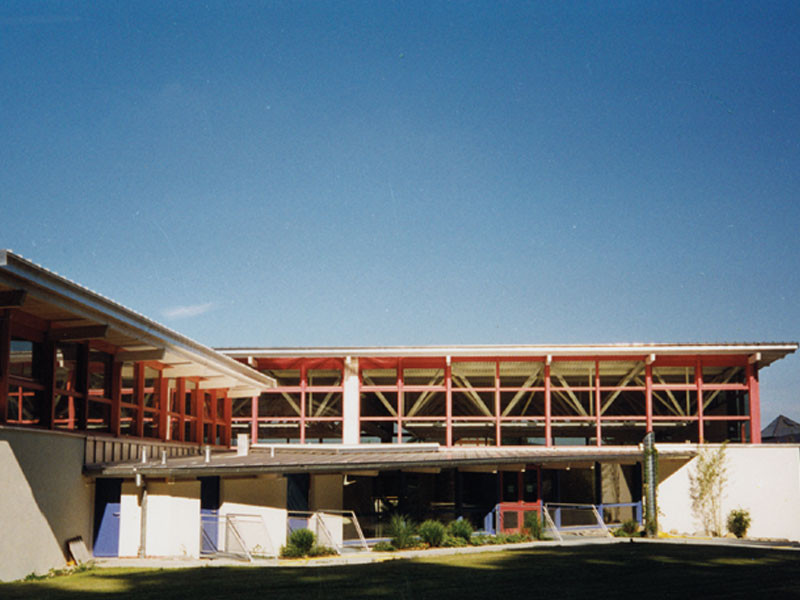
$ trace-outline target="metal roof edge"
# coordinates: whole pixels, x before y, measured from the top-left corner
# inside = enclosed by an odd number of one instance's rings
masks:
[[[272,387],[277,383],[273,379],[226,355],[181,334],[88,288],[66,278],[4,248],[0,253],[0,269],[40,289],[43,296],[55,295],[59,301],[68,303],[71,310],[95,320],[106,321],[122,332],[156,346],[163,345],[197,363],[228,375],[245,385],[261,389]]]

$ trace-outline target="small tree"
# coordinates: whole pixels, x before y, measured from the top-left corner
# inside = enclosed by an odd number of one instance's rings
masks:
[[[726,456],[726,444],[723,444],[716,449],[706,448],[701,449],[696,458],[694,472],[689,474],[692,509],[703,527],[705,534],[717,536],[722,535],[723,530],[722,507],[722,501],[725,485],[727,481]]]

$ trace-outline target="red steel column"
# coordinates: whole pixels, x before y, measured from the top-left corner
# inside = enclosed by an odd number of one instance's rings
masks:
[[[141,438],[144,434],[144,420],[145,416],[144,405],[144,365],[139,361],[134,364],[134,400],[137,406],[137,418],[135,435]]]
[[[85,431],[88,427],[89,403],[89,371],[90,351],[88,343],[81,343],[78,349],[80,357],[78,363],[78,367],[77,392],[84,394],[81,403],[82,408],[79,415],[78,429]]]
[[[397,386],[398,390],[397,395],[398,400],[397,407],[397,444],[402,443],[402,421],[404,409],[404,399],[403,384],[404,380],[403,375],[403,360],[400,358],[397,365]]]
[[[223,403],[223,413],[224,425],[223,429],[224,435],[223,444],[228,447],[231,447],[232,437],[232,399],[228,393],[228,389],[226,389],[222,392],[223,396],[221,399]]]
[[[595,361],[595,402],[596,424],[596,444],[598,447],[602,445],[601,410],[600,387],[599,361]]]
[[[6,423],[8,416],[8,375],[10,364],[10,344],[11,340],[10,327],[11,311],[4,309],[0,315],[0,424]]]
[[[305,444],[305,432],[306,426],[305,422],[306,412],[306,400],[307,378],[307,365],[303,363],[300,370],[301,380],[300,427],[300,443]]]
[[[545,413],[545,442],[548,447],[553,445],[552,435],[551,414],[551,367],[549,363],[546,363],[544,369],[544,405]]]
[[[645,382],[646,404],[646,429],[647,433],[653,432],[653,392],[652,385],[653,387],[652,372],[652,364],[646,364],[645,369]]]
[[[257,443],[258,439],[258,410],[259,396],[253,396],[251,399],[251,413],[250,432],[252,443]]]
[[[159,409],[158,415],[159,423],[158,432],[159,430],[159,438],[166,441],[171,439],[170,423],[171,421],[169,414],[170,409],[169,386],[169,378],[163,376],[163,372],[159,370],[159,375],[157,381],[158,392],[157,405]]]
[[[501,426],[500,403],[500,370],[499,361],[495,361],[495,381],[494,400],[495,422],[495,430],[496,446],[501,446]]]
[[[761,444],[760,409],[760,399],[758,373],[758,366],[748,361],[746,371],[748,386],[750,421],[750,443],[757,444]]]
[[[186,379],[180,376],[176,381],[176,387],[175,394],[177,410],[179,417],[178,438],[181,442],[185,441],[186,392]]]
[[[115,436],[119,436],[121,429],[121,401],[122,371],[123,363],[114,361],[112,365],[111,392],[111,398],[110,433]]]
[[[697,394],[697,405],[698,427],[698,440],[700,444],[704,443],[703,403],[703,392],[702,387],[703,381],[701,361],[698,359],[695,365],[695,374]]]
[[[452,399],[452,367],[450,357],[448,357],[446,363],[445,369],[446,401],[446,446],[450,448],[453,444]]]

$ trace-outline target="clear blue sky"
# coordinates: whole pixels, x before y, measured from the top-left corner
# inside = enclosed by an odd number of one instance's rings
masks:
[[[355,345],[360,344],[794,341],[800,339],[800,8],[798,2],[631,3],[375,2],[147,2],[107,3],[5,2],[0,5],[0,242],[19,253],[209,345]],[[781,412],[800,421],[800,358],[794,355],[763,372],[764,423]]]

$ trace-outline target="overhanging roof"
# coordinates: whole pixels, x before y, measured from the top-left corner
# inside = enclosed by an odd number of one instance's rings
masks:
[[[424,445],[419,449],[397,445],[380,448],[322,446],[301,447],[253,448],[247,456],[237,456],[236,452],[214,453],[208,463],[202,455],[167,459],[163,464],[159,461],[86,466],[87,475],[98,477],[132,477],[138,474],[155,478],[190,478],[202,476],[249,476],[272,473],[352,473],[375,471],[456,468],[483,468],[487,470],[519,469],[534,464],[562,467],[598,462],[635,462],[642,459],[642,449],[636,446],[612,446],[604,447],[582,446],[543,447],[539,446],[442,448],[435,445]],[[689,458],[697,454],[695,445],[659,445],[659,455],[663,458]]]
[[[763,367],[798,350],[798,342],[716,343],[634,343],[595,344],[537,345],[443,345],[421,346],[285,347],[251,347],[217,348],[221,352],[233,358],[277,358],[372,357],[528,357],[544,357],[549,356],[562,358],[591,356],[628,357],[638,359],[651,355],[718,355],[722,354],[743,355],[760,355],[759,366]]]
[[[101,295],[21,257],[8,250],[0,250],[0,291],[26,290],[21,310],[49,323],[52,333],[62,328],[78,329],[99,326],[108,326],[102,340],[131,356],[157,356],[158,361],[166,365],[165,376],[203,377],[200,387],[211,388],[228,388],[230,393],[244,396],[255,395],[275,384],[274,380],[209,347],[203,345]]]

